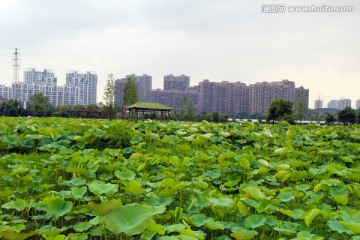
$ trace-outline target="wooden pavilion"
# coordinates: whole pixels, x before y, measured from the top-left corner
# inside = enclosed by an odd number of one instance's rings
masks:
[[[174,108],[169,107],[165,105],[161,104],[157,102],[138,102],[131,105],[124,107],[124,113],[128,113],[130,118],[132,114],[136,119],[141,118],[145,119],[145,116],[160,116],[161,118],[166,117],[173,113]]]

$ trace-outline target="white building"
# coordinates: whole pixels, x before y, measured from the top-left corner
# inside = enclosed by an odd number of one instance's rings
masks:
[[[57,85],[57,79],[52,71],[47,69],[43,71],[37,71],[34,69],[28,69],[24,71],[24,81],[13,83],[10,88],[4,85],[0,85],[0,97],[7,99],[15,99],[26,105],[32,95],[40,93],[47,97],[50,103],[56,106],[64,105],[68,106],[83,105],[96,104],[97,84],[97,74],[89,72],[83,73],[79,73],[75,71],[71,72],[66,75],[66,84],[62,86]]]
[[[323,107],[323,101],[321,100],[315,100],[315,109],[322,109]]]

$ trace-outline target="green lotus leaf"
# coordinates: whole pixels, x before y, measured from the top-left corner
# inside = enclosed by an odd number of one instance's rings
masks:
[[[26,205],[26,204],[25,200],[21,199],[17,199],[19,200],[11,201],[2,205],[2,208],[9,209],[16,209],[18,211],[23,211],[25,209]]]
[[[287,235],[291,235],[297,232],[297,227],[298,229],[299,224],[291,222],[287,222],[287,221],[285,222],[281,222],[278,227],[274,227],[274,231],[275,230],[282,233]]]
[[[69,201],[65,201],[64,199],[59,199],[59,198],[54,200],[47,206],[46,211],[47,213],[57,218],[63,216],[68,213],[71,212],[73,205],[73,203]]]
[[[231,133],[224,131],[220,131],[218,134],[223,137],[226,138],[227,138],[231,136]]]
[[[355,233],[348,228],[335,219],[332,219],[328,221],[327,224],[332,231],[335,231],[341,234],[344,233],[346,233],[350,235],[354,234]]]
[[[283,148],[279,148],[274,151],[275,154],[280,155],[284,155],[288,153],[289,151],[289,149],[285,147]]]
[[[358,223],[353,223],[342,221],[340,221],[340,224],[346,227],[352,231],[357,234],[360,234],[360,224]]]
[[[69,240],[86,240],[88,239],[88,235],[83,233],[82,234],[78,233],[70,233],[66,239]]]
[[[180,231],[185,229],[186,228],[184,224],[182,224],[178,223],[180,224],[176,224],[165,226],[164,227],[165,231],[169,233],[174,232],[180,232]]]
[[[93,211],[97,214],[101,216],[105,215],[109,213],[113,210],[118,208],[122,206],[121,200],[117,199],[107,200],[108,199],[104,200],[99,204],[95,204],[97,203],[90,202],[87,204],[87,208]]]
[[[3,180],[11,182],[15,179],[11,176],[7,175],[3,175],[2,178]]]
[[[248,234],[243,232],[234,232],[229,235],[237,240],[249,240],[256,236],[259,233],[252,233]]]
[[[115,234],[124,233],[131,236],[142,233],[148,227],[151,216],[149,208],[139,205],[127,205],[116,209],[112,210],[109,214],[105,216],[106,228]]]
[[[319,150],[318,153],[319,155],[330,156],[338,154],[333,150]]]
[[[348,196],[349,194],[348,187],[346,186],[338,186],[334,187],[331,187],[329,190],[329,192],[330,196],[334,197],[334,198],[338,196]]]
[[[272,209],[273,207],[273,205],[266,201],[261,201],[259,205],[258,205],[256,209],[258,213],[266,212],[268,209]]]
[[[114,195],[117,191],[118,193],[118,186],[114,184],[108,183],[102,182],[104,181],[95,180],[90,183],[86,184],[88,185],[90,191],[92,192],[96,195],[100,195],[105,194],[108,196]]]
[[[70,186],[81,186],[86,184],[86,180],[85,180],[81,178],[74,178],[69,181],[63,183],[67,185]]]
[[[214,179],[216,179],[220,177],[221,175],[218,171],[212,170],[210,170],[205,173],[205,174],[210,177]]]
[[[130,171],[122,171],[117,170],[114,174],[117,178],[121,180],[125,180],[130,181],[135,179],[136,175],[134,172]]]
[[[341,212],[341,216],[343,220],[344,221],[339,221],[341,225],[345,226],[353,232],[357,234],[360,234],[360,212],[357,211],[353,213],[349,213],[342,211]]]
[[[39,232],[39,230],[35,230],[27,233],[18,233],[10,229],[5,229],[7,230],[0,231],[0,236],[4,237],[4,239],[9,240],[24,240],[28,238],[38,234]]]
[[[201,227],[204,223],[204,220],[207,218],[206,215],[202,214],[195,214],[190,217],[190,221],[192,224],[193,225],[197,227]]]
[[[44,226],[39,229],[40,233],[40,234],[44,235],[48,237],[54,237],[60,234],[60,229],[55,226],[50,225],[46,225]]]
[[[336,179],[326,179],[328,180],[323,180],[320,182],[330,187],[331,186],[338,186],[341,182],[340,180]]]
[[[265,224],[267,220],[265,216],[259,215],[252,215],[248,217],[247,217],[244,222],[245,227],[250,228],[256,228],[261,226]]]
[[[253,187],[247,187],[243,189],[244,192],[248,194],[251,198],[258,200],[262,200],[266,197],[265,196],[259,188]]]
[[[9,197],[10,196],[13,194],[14,194],[15,191],[13,190],[8,189],[6,190],[2,189],[4,190],[0,191],[0,199]]]
[[[214,197],[210,198],[209,197],[208,201],[210,204],[216,207],[228,208],[232,208],[234,205],[234,203],[232,199],[230,198],[221,197],[219,198],[212,198]]]
[[[20,136],[16,135],[10,135],[6,136],[2,136],[1,139],[10,146],[13,147],[17,147],[21,146],[22,140]]]
[[[42,236],[46,239],[44,240],[65,240],[66,238],[66,236],[62,234],[61,235],[51,236],[44,235]]]
[[[73,227],[76,232],[83,232],[87,230],[91,227],[92,227],[92,224],[88,222],[79,222],[75,224],[74,227]]]
[[[212,230],[224,230],[224,224],[222,222],[216,221],[212,218],[207,218],[207,219],[203,221],[205,226],[209,229]]]
[[[18,233],[22,232],[21,231],[26,229],[26,227],[24,223],[21,223],[17,224],[13,224],[11,227],[12,230]]]
[[[249,198],[242,198],[241,201],[245,203],[249,206],[257,209],[258,208],[260,204],[259,201]]]
[[[134,180],[127,183],[124,183],[125,187],[124,189],[129,192],[136,195],[140,195],[146,193],[146,190],[141,187],[141,183],[138,181]]]
[[[334,197],[334,201],[342,205],[347,205],[349,200],[346,196],[340,195]]]
[[[300,185],[296,185],[295,187],[297,190],[305,192],[310,189],[310,184],[298,184]]]
[[[29,168],[28,168],[24,166],[18,165],[20,166],[15,167],[17,168],[12,169],[12,174],[20,174],[25,173],[29,171]]]
[[[80,199],[84,196],[87,191],[87,187],[85,186],[81,186],[83,187],[78,188],[80,187],[73,187],[71,188],[71,192],[75,199]]]
[[[160,205],[156,206],[152,205],[153,206],[149,206],[149,207],[151,214],[151,215],[155,215],[162,214],[165,212],[166,212],[166,205]]]
[[[291,201],[291,200],[295,199],[295,196],[290,192],[282,192],[284,193],[280,193],[277,197],[280,201],[285,202]]]
[[[161,235],[164,235],[165,234],[165,230],[163,228],[161,224],[157,224],[151,217],[150,220],[149,224],[147,228],[148,231],[151,231],[157,233]]]
[[[321,212],[322,211],[316,208],[314,208],[310,210],[306,215],[304,219],[306,225],[309,226],[315,218],[319,215],[320,215]]]

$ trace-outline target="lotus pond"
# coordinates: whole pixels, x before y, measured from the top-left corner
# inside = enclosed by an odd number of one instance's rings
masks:
[[[0,118],[0,239],[47,239],[51,240],[74,239],[160,239],[164,240],[181,239],[319,239],[360,239],[360,126],[291,126],[284,122],[274,126],[251,123],[214,123],[164,122],[154,121],[136,122],[53,118]]]

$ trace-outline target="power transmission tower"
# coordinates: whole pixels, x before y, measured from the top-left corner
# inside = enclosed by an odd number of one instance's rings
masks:
[[[15,52],[13,54],[13,83],[18,83],[19,81],[19,73],[20,63],[19,65],[20,60],[19,55],[20,55],[18,51],[18,48],[15,48]]]

